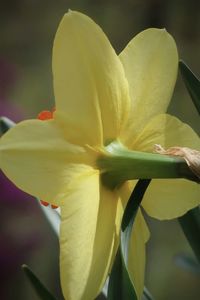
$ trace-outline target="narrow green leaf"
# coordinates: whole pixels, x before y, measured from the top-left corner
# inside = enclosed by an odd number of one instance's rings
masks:
[[[149,179],[144,179],[138,181],[133,191],[126,207],[122,221],[121,230],[121,240],[120,245],[123,267],[123,277],[125,281],[128,292],[133,294],[134,295],[130,298],[130,296],[125,294],[126,298],[122,298],[124,299],[137,299],[136,293],[133,284],[130,279],[128,272],[128,262],[129,244],[131,236],[132,230],[134,230],[134,222],[137,212],[142,200],[151,180]],[[131,298],[134,296],[136,298]]]
[[[129,243],[132,230],[134,230],[134,222],[136,214],[145,192],[151,180],[147,179],[145,180],[139,180],[136,186],[131,195],[124,213],[122,221],[120,239],[120,245],[114,264],[111,274],[109,282],[108,293],[108,300],[113,300],[117,299],[122,300],[138,300],[135,290],[134,286],[130,279],[127,267],[129,246]]]
[[[56,300],[56,299],[47,289],[36,276],[29,268],[27,265],[22,265],[22,268],[30,282],[35,290],[37,294],[40,298],[42,300]]]
[[[182,61],[181,62],[180,60],[179,65],[184,82],[187,89],[190,95],[197,110],[200,115],[200,82],[199,80],[186,64]]]
[[[135,217],[144,195],[149,184],[151,180],[149,179],[144,179],[138,181],[131,195],[126,208],[124,214],[122,221],[121,230],[121,248],[124,261],[126,266],[127,266],[129,247],[129,242],[132,230],[133,230],[134,223]]]
[[[185,235],[196,257],[199,261],[200,263],[200,208],[198,207],[195,208],[189,211],[184,215],[178,218],[178,220]]]
[[[120,248],[119,248],[115,259],[111,274],[109,279],[108,292],[107,299],[109,300],[113,300],[117,299],[122,300],[123,298],[123,289],[125,289],[125,287],[123,285],[123,279],[122,266],[122,262]],[[133,298],[133,300],[135,299],[137,298]]]
[[[0,117],[0,135],[4,134],[5,132],[15,125],[15,123],[6,117]]]

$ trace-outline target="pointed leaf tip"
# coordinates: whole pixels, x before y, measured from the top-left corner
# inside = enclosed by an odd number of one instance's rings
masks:
[[[200,115],[200,81],[198,78],[191,70],[183,61],[179,61],[179,66],[183,80],[188,91],[197,110]]]

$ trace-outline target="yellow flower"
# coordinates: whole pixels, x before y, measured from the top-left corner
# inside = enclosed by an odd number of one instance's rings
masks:
[[[135,182],[127,182],[113,190],[106,187],[101,180],[101,171],[97,165],[97,159],[105,154],[107,145],[112,141],[119,141],[128,148],[141,151],[152,152],[154,144],[162,144],[165,148],[176,145],[200,149],[199,139],[192,129],[174,117],[164,114],[171,98],[177,74],[178,57],[174,40],[165,30],[147,29],[135,37],[118,57],[101,29],[88,17],[77,12],[69,12],[63,18],[56,34],[53,50],[53,77],[56,107],[53,120],[44,121],[32,120],[21,122],[0,139],[0,166],[7,176],[21,189],[39,198],[61,207],[60,258],[61,280],[64,297],[69,300],[94,299],[101,289],[110,270],[118,244],[120,224],[123,210]],[[153,180],[144,198],[143,206],[149,215],[161,219],[170,219],[181,215],[191,208],[199,204],[199,187],[194,183],[184,180]],[[129,266],[130,274],[140,298],[143,288],[145,257],[145,244],[149,234],[144,220],[139,210],[136,220],[134,233],[131,240]]]

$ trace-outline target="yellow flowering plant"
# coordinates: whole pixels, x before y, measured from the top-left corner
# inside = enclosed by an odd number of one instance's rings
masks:
[[[115,52],[104,33],[89,17],[77,12],[70,11],[63,17],[56,34],[53,49],[53,79],[56,109],[51,120],[29,120],[19,123],[0,138],[0,166],[4,173],[21,189],[38,198],[60,207],[61,211],[60,246],[60,262],[61,282],[63,294],[66,300],[94,299],[100,292],[111,269],[118,248],[121,222],[124,210],[138,178],[147,179],[153,178],[143,198],[142,206],[149,215],[160,220],[177,218],[200,203],[199,192],[200,188],[196,183],[182,178],[195,179],[183,159],[153,154],[155,144],[160,144],[167,148],[173,146],[188,147],[200,150],[199,137],[190,127],[171,115],[165,114],[172,95],[177,75],[178,57],[176,46],[172,37],[164,30],[152,28],[142,32],[132,39],[119,56]],[[139,208],[134,223],[134,228],[130,240],[128,263],[129,276],[134,285],[138,299],[141,299],[144,287],[145,245],[149,237],[149,231]]]

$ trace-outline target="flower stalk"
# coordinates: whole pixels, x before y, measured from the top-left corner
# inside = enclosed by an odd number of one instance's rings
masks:
[[[183,178],[194,181],[199,182],[198,178],[189,168],[186,163],[184,159],[175,157],[168,156],[164,156],[159,154],[142,152],[136,151],[132,151],[126,148],[118,142],[114,142],[106,147],[107,152],[106,155],[100,157],[97,162],[98,166],[102,171],[102,180],[104,184],[108,187],[112,189],[120,185],[127,180],[139,179],[174,178]]]

